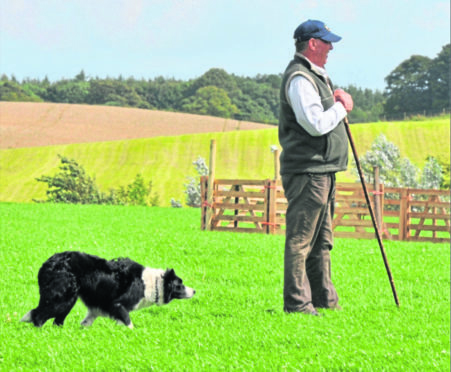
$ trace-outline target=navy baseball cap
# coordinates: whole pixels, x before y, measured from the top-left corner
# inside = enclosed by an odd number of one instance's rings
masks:
[[[308,40],[312,38],[319,39],[323,40],[327,42],[337,42],[341,40],[341,37],[331,32],[329,28],[322,22],[317,20],[307,20],[301,24],[297,27],[294,33],[294,38],[300,41],[304,41]]]

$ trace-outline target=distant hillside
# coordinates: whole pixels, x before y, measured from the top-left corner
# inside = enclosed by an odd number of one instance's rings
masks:
[[[132,108],[69,104],[20,102],[0,102],[0,149],[30,147],[108,141],[201,133],[274,128],[274,126],[208,116]]]
[[[266,179],[274,177],[274,160],[269,147],[278,144],[277,127],[270,129],[206,133],[90,143],[10,149],[0,149],[0,201],[21,202],[31,202],[33,198],[41,199],[45,197],[46,185],[35,180],[42,175],[54,173],[59,165],[58,154],[76,159],[96,181],[103,191],[132,183],[137,173],[141,173],[146,180],[152,180],[155,192],[159,193],[162,206],[169,206],[171,198],[185,202],[184,184],[188,182],[186,176],[197,176],[192,163],[199,155],[208,161],[210,140],[214,138],[217,143],[216,178]],[[382,133],[400,148],[401,155],[408,158],[418,166],[422,167],[429,155],[434,156],[449,164],[450,148],[449,117],[426,121],[362,124],[351,125],[351,128],[359,155],[363,156],[377,136]],[[338,175],[338,180],[352,182],[355,178],[349,171]]]

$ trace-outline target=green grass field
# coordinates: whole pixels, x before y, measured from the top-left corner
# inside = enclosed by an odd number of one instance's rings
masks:
[[[333,279],[339,293],[342,312],[322,311],[323,317],[313,317],[297,314],[285,314],[282,309],[283,263],[283,236],[210,232],[200,231],[200,210],[193,209],[0,203],[0,251],[2,300],[0,304],[0,371],[216,371],[220,370],[277,371],[450,371],[450,245],[385,241],[385,246],[401,304],[398,309],[395,304],[376,240],[353,240],[337,239],[332,253]],[[99,319],[88,329],[78,325],[85,316],[85,307],[79,302],[68,316],[64,327],[55,327],[49,322],[39,330],[18,320],[38,303],[37,273],[41,263],[56,251],[80,250],[110,258],[128,256],[148,266],[164,268],[173,267],[186,283],[198,291],[193,299],[173,302],[163,307],[153,307],[130,313],[135,330],[119,326],[109,319]]]
[[[101,189],[107,192],[109,188],[125,186],[133,181],[137,173],[141,173],[146,180],[152,180],[155,192],[160,196],[160,205],[169,207],[171,198],[185,202],[184,183],[187,183],[187,176],[197,176],[192,163],[201,155],[208,163],[209,157],[210,140],[214,138],[217,143],[216,178],[263,179],[274,177],[274,159],[269,147],[278,143],[276,128],[267,130],[243,131],[202,134],[108,142],[0,150],[0,201],[25,202],[44,198],[47,185],[34,180],[38,177],[55,173],[59,164],[58,154],[77,160],[86,170],[89,175],[94,176]],[[351,128],[359,155],[363,156],[378,135],[384,133],[388,140],[399,146],[402,157],[407,157],[418,166],[423,166],[427,157],[431,155],[449,163],[450,141],[449,117],[420,121],[388,123],[355,124]],[[339,174],[339,181],[354,181],[355,177],[349,172]]]

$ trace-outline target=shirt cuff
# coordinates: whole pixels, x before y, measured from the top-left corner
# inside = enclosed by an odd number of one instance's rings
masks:
[[[347,115],[347,113],[344,107],[341,102],[335,102],[333,106],[333,107],[336,111],[338,117],[340,121],[344,119]]]

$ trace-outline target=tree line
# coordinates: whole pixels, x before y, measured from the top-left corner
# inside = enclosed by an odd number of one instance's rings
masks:
[[[83,70],[73,78],[50,82],[46,77],[42,80],[29,78],[19,81],[13,76],[2,75],[0,79],[0,101],[22,101],[68,103],[120,106],[192,113],[271,124],[277,124],[279,111],[279,92],[282,78],[282,74],[257,75],[253,77],[244,77],[227,73],[224,69],[212,68],[196,79],[184,81],[171,78],[157,77],[149,80],[122,77],[112,78],[88,78]],[[434,60],[423,56],[415,55],[403,62],[385,78],[387,85],[383,92],[353,86],[341,87],[350,93],[354,100],[354,109],[349,116],[350,122],[372,122],[387,119],[402,119],[408,116],[437,114],[449,111],[449,74],[450,44],[446,44]]]

